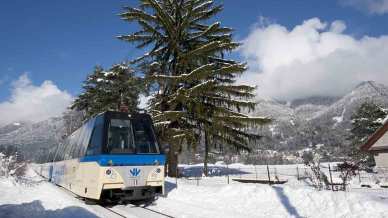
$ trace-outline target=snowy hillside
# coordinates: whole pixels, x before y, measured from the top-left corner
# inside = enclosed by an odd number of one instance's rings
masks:
[[[368,81],[360,84],[349,93],[341,98],[333,97],[320,97],[301,99],[291,102],[282,104],[273,100],[260,100],[254,113],[256,115],[264,115],[272,117],[275,121],[270,125],[262,129],[262,133],[266,136],[259,147],[263,147],[278,150],[286,150],[301,149],[312,145],[323,144],[332,147],[340,146],[345,144],[345,139],[349,134],[348,130],[351,126],[350,118],[363,102],[372,101],[384,107],[388,108],[388,87],[372,81]]]
[[[27,155],[27,158],[33,158],[42,150],[46,150],[58,144],[58,142],[61,138],[63,133],[63,120],[60,118],[50,118],[50,119],[36,123],[24,122],[13,123],[4,127],[0,128],[0,146],[15,145],[21,148],[20,150]]]

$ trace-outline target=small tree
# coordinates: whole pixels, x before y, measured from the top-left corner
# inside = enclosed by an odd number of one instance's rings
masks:
[[[342,180],[343,190],[346,191],[346,186],[349,180],[351,180],[352,177],[356,175],[356,171],[360,168],[359,167],[357,164],[345,161],[345,162],[342,163],[337,165],[339,171],[341,172],[340,177]]]
[[[140,92],[143,90],[143,83],[141,78],[136,77],[134,71],[129,68],[126,64],[118,64],[112,66],[109,70],[105,71],[102,67],[96,66],[92,74],[88,75],[87,79],[84,81],[83,86],[84,91],[76,98],[71,108],[80,111],[84,111],[85,115],[84,120],[99,113],[109,110],[119,111],[122,103],[124,103],[128,108],[130,112],[135,112],[138,110],[137,106]]]

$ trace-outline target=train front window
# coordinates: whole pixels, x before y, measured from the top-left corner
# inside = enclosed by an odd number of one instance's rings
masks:
[[[133,123],[134,135],[134,140],[136,145],[137,153],[159,153],[158,147],[152,127],[150,122],[146,120],[137,120],[137,121]]]
[[[127,153],[131,154],[136,152],[133,141],[133,137],[131,121],[129,120],[111,119],[109,127],[108,136],[108,152],[112,154],[119,153]]]
[[[108,135],[108,141],[107,152],[111,154],[154,154],[159,153],[159,149],[154,134],[151,123],[147,120],[139,119],[129,120],[115,119],[111,119],[109,124]]]

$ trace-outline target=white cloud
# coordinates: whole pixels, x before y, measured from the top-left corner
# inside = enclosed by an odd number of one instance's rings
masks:
[[[359,39],[344,33],[346,26],[343,21],[335,21],[329,24],[321,21],[317,17],[306,21],[290,30],[278,24],[274,24],[254,29],[244,41],[240,51],[247,61],[250,68],[246,74],[238,81],[258,86],[258,95],[271,97],[281,100],[288,100],[305,97],[326,95],[335,96],[341,96],[349,91],[362,81],[373,80],[381,83],[388,84],[388,36],[382,36],[377,38],[365,36]]]
[[[72,100],[72,96],[68,93],[59,89],[52,81],[45,81],[39,86],[35,86],[25,73],[12,83],[12,91],[10,99],[0,103],[0,126],[8,124],[17,121],[40,121],[55,116],[59,116],[68,107]]]
[[[346,6],[350,6],[356,8],[360,10],[365,11],[371,14],[376,14],[381,15],[387,13],[388,13],[388,0],[340,0],[341,3]]]
[[[146,96],[142,94],[139,97],[139,106],[138,104],[139,109],[146,109],[148,105],[148,101],[152,98],[151,94],[150,96]]]

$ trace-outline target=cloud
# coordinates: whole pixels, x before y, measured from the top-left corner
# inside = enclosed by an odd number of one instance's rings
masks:
[[[289,100],[312,96],[340,96],[345,94],[362,81],[373,80],[381,83],[388,84],[388,36],[372,37],[365,36],[359,39],[344,33],[347,25],[342,21],[338,20],[331,23],[324,23],[317,18],[313,18],[306,21],[290,30],[280,24],[273,24],[263,27],[257,27],[243,40],[243,44],[239,51],[248,63],[249,69],[247,73],[240,78],[239,82],[258,86],[258,95],[264,97],[270,97],[281,100]]]
[[[387,13],[388,13],[388,0],[340,0],[340,3],[345,6],[350,6],[362,11],[365,11],[371,14],[376,14],[381,15]]]
[[[140,95],[139,96],[139,106],[138,104],[139,109],[146,109],[148,105],[148,101],[153,97],[151,96],[146,96],[142,94]]]
[[[22,74],[17,80],[12,83],[12,91],[10,99],[0,103],[0,126],[8,124],[12,122],[21,121],[31,121],[35,122],[44,120],[50,117],[61,115],[72,101],[72,96],[68,93],[59,89],[52,81],[45,81],[39,86],[35,86],[26,74]]]

